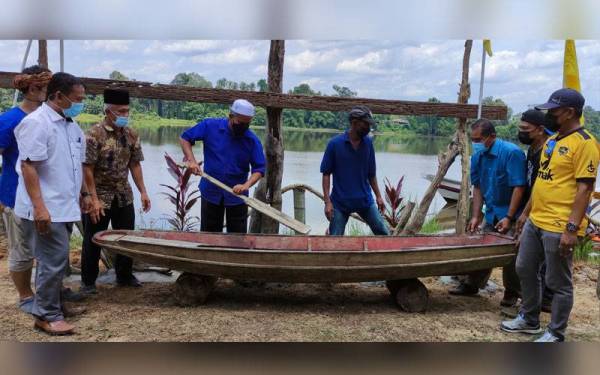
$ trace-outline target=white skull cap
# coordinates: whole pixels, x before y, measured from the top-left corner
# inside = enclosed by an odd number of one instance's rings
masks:
[[[233,102],[233,103],[230,109],[233,113],[240,115],[253,117],[255,114],[255,107],[248,101],[244,99],[238,99]]]

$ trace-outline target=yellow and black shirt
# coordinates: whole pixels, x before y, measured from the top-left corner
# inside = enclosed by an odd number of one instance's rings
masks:
[[[584,127],[562,137],[557,134],[549,138],[543,148],[538,173],[532,193],[532,207],[530,215],[530,219],[535,226],[547,231],[561,233],[565,230],[576,195],[578,180],[596,180],[600,154],[598,144],[595,138]],[[580,225],[579,235],[584,235],[588,220],[584,218]]]

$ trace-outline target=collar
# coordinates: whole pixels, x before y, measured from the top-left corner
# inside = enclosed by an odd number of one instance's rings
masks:
[[[46,103],[43,103],[41,107],[43,111],[47,114],[49,118],[52,122],[56,122],[63,121],[72,122],[72,119],[70,118],[65,117],[57,112],[50,106]]]
[[[108,125],[103,121],[101,124],[102,127],[108,132],[113,132],[116,130],[112,128],[112,127]]]

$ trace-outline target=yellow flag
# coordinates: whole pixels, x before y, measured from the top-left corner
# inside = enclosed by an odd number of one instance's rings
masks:
[[[491,41],[488,39],[484,40],[483,41],[483,47],[488,55],[489,56],[491,57],[493,53],[492,54]]]
[[[581,93],[581,88],[580,84],[578,64],[577,60],[576,49],[574,40],[569,39],[565,41],[564,63],[563,76],[563,87],[573,89]],[[581,119],[582,126],[585,122],[583,115]]]

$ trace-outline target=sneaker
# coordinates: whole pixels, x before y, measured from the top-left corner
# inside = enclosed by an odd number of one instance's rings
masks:
[[[86,295],[94,295],[98,293],[95,285],[88,285],[82,284],[79,290],[79,293]]]
[[[533,342],[540,343],[563,342],[564,340],[565,339],[554,335],[550,330],[546,330],[543,335]]]
[[[517,333],[538,334],[542,332],[542,330],[539,324],[535,325],[530,325],[532,324],[527,323],[522,314],[519,314],[515,319],[501,322],[500,330],[511,333]]]

